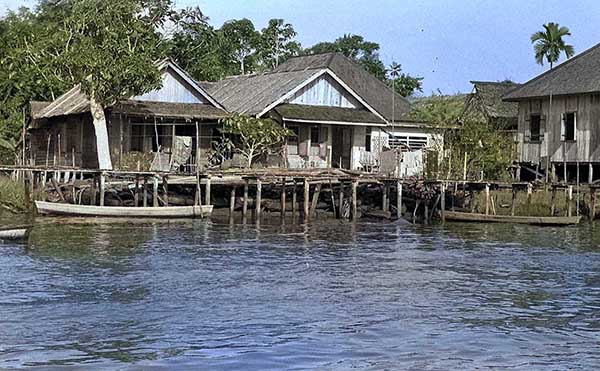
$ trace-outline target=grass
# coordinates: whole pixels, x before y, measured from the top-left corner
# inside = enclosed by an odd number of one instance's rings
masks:
[[[28,192],[21,181],[17,181],[5,176],[0,176],[0,212],[22,213],[29,212],[32,206],[30,201]]]
[[[531,198],[531,203],[527,206],[527,191],[522,191],[517,192],[515,215],[520,216],[551,216],[552,192],[543,190],[533,191]],[[491,191],[491,197],[493,197],[497,215],[511,215],[512,193],[510,190]],[[555,212],[555,216],[563,216],[567,215],[568,207],[566,192],[558,190],[556,193],[555,203],[556,207]],[[579,210],[581,215],[587,215],[589,210],[590,200],[589,194],[581,192],[579,196]],[[475,195],[475,212],[481,213],[485,213],[485,192],[477,192]],[[573,200],[571,206],[573,215],[577,215],[577,193],[574,189],[573,196]],[[466,201],[465,208],[469,209],[468,198]],[[490,204],[490,213],[493,212]]]

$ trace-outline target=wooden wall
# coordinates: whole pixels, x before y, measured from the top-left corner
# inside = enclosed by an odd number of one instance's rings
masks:
[[[134,98],[134,100],[145,101],[180,103],[193,103],[204,104],[208,103],[205,98],[200,95],[197,91],[170,69],[167,69],[162,75],[162,86],[160,89],[152,91]]]
[[[288,103],[308,105],[331,106],[349,108],[359,108],[363,106],[336,81],[330,76],[325,74],[298,91],[293,97],[289,99]]]
[[[600,162],[600,98],[592,94],[557,97],[553,97],[551,111],[549,98],[541,100],[531,100],[519,102],[519,118],[518,137],[519,161],[525,163],[538,163],[545,160],[549,153],[551,162]],[[565,142],[561,140],[562,115],[566,112],[577,112],[576,135],[576,140],[572,142]],[[531,114],[537,114],[541,115],[541,132],[542,140],[538,142],[531,142],[530,122],[529,118]]]

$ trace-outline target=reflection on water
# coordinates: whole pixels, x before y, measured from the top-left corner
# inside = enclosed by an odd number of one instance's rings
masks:
[[[27,244],[0,245],[0,368],[41,365],[46,367],[91,366],[110,368],[198,368],[222,369],[241,368],[261,369],[436,368],[595,368],[600,361],[600,228],[592,226],[558,229],[521,226],[452,224],[430,227],[396,224],[317,222],[309,226],[290,224],[233,225],[199,221],[95,221],[44,219],[35,228]]]

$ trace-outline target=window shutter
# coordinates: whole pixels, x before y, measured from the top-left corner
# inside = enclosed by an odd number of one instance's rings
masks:
[[[561,141],[565,141],[566,129],[566,114],[563,113],[561,117]]]

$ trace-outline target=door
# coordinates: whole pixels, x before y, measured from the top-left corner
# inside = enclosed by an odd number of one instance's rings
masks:
[[[350,169],[351,165],[352,139],[353,131],[351,127],[333,127],[332,134],[332,166],[336,168]]]

